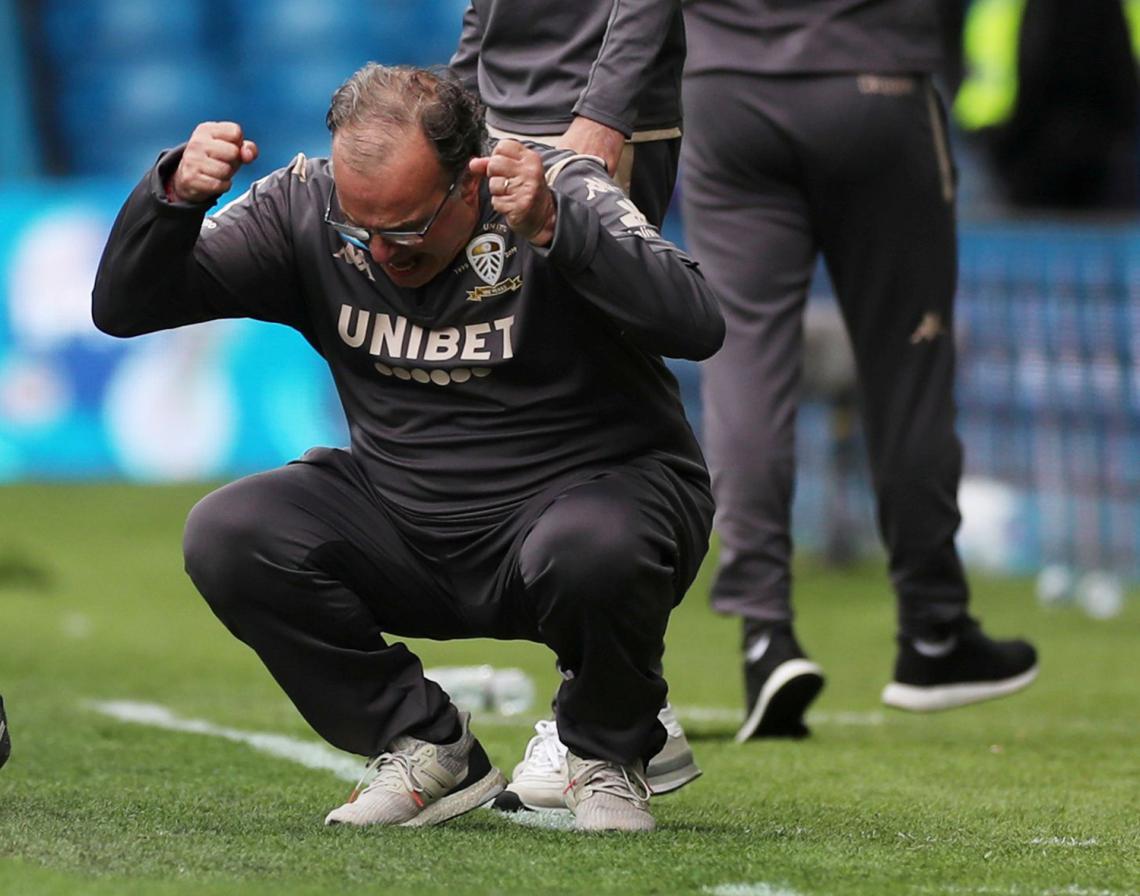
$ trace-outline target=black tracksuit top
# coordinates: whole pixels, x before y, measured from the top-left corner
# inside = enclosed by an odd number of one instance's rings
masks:
[[[723,323],[713,294],[694,263],[648,225],[595,159],[535,146],[542,153],[557,205],[557,227],[551,245],[543,250],[516,236],[492,208],[483,184],[479,220],[464,251],[427,285],[417,289],[397,288],[368,256],[345,242],[322,220],[331,185],[329,162],[302,157],[256,182],[246,193],[207,216],[208,206],[167,202],[162,181],[178,162],[180,150],[165,153],[128,198],[114,225],[100,265],[93,294],[93,316],[98,328],[117,336],[130,336],[212,319],[246,317],[294,327],[326,359],[348,421],[352,450],[379,494],[412,512],[458,517],[510,508],[540,490],[635,458],[653,455],[701,488],[708,488],[704,461],[682,410],[676,383],[660,356],[702,359],[717,350],[723,338]]]

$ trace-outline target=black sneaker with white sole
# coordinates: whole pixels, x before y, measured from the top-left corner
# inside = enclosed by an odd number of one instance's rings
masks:
[[[0,768],[4,765],[10,757],[11,749],[11,741],[2,696],[0,696]]]
[[[916,712],[933,712],[967,705],[1012,694],[1028,686],[1038,675],[1036,648],[1024,640],[993,640],[986,635],[974,619],[966,619],[958,631],[937,642],[929,642],[900,636],[893,681],[882,692],[882,702],[891,707]]]
[[[803,721],[804,712],[821,690],[825,681],[821,668],[806,657],[789,625],[776,625],[758,634],[745,649],[744,672],[748,716],[734,738],[739,744],[750,739],[779,737],[804,738],[810,733]]]

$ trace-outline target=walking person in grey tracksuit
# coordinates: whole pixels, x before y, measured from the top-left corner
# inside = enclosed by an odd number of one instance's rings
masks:
[[[485,103],[489,130],[493,136],[527,139],[599,157],[630,198],[636,210],[660,229],[673,193],[681,140],[681,83],[685,44],[680,0],[585,0],[571,4],[525,0],[471,0],[465,13],[459,46],[450,66]],[[502,810],[563,808],[566,751],[553,721],[540,720],[508,787],[495,803]],[[650,762],[647,776],[655,794],[673,792],[701,775],[690,746],[671,706],[667,702],[659,715],[670,736],[662,749]]]
[[[803,311],[817,255],[825,260],[855,354],[862,414],[882,537],[897,598],[899,639],[894,678],[882,695],[888,705],[913,710],[943,709],[1012,692],[1028,684],[1036,674],[1036,651],[1023,641],[994,642],[968,616],[969,590],[953,540],[960,521],[956,498],[963,455],[955,432],[953,304],[956,283],[955,182],[942,103],[930,80],[941,58],[935,5],[927,0],[693,0],[684,6],[689,45],[685,76],[686,135],[682,158],[685,239],[722,301],[728,332],[724,348],[703,370],[704,425],[722,550],[711,599],[715,610],[743,618],[747,718],[737,737],[804,736],[803,712],[823,686],[822,669],[805,656],[793,633],[790,516],[794,475],[794,429],[801,364]]]
[[[217,211],[209,211],[239,168],[258,155],[237,122],[203,122],[184,146],[164,153],[126,201],[101,259],[93,296],[93,320],[106,333],[131,336],[217,318],[248,317],[293,327],[326,359],[344,409],[352,442],[346,449],[316,448],[287,466],[238,480],[206,496],[190,513],[183,542],[187,572],[222,623],[253,649],[314,730],[338,748],[372,757],[373,779],[326,817],[329,824],[429,826],[470,810],[495,797],[505,784],[454,705],[398,637],[527,639],[549,645],[567,675],[557,695],[557,724],[568,748],[567,802],[583,830],[652,830],[644,765],[668,738],[657,716],[668,689],[659,669],[668,615],[686,592],[706,551],[712,508],[704,462],[661,354],[703,359],[719,347],[724,328],[715,299],[693,263],[646,222],[595,158],[503,139],[487,152],[480,105],[454,80],[426,71],[369,64],[342,85],[329,106],[330,159],[296,158]]]

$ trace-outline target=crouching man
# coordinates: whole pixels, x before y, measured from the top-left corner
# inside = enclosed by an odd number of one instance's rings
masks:
[[[712,511],[707,473],[662,355],[702,359],[720,347],[724,326],[713,295],[693,263],[650,226],[594,158],[507,140],[488,148],[479,103],[458,84],[430,71],[367,65],[336,91],[328,111],[331,159],[296,158],[211,215],[209,210],[258,151],[237,123],[203,122],[183,147],[164,153],[128,199],[108,240],[92,296],[94,321],[105,332],[125,337],[217,318],[247,317],[293,326],[329,365],[352,435],[347,449],[314,448],[292,464],[233,482],[203,499],[188,516],[184,545],[187,572],[221,621],[259,656],[310,725],[333,746],[371,757],[372,780],[325,820],[331,823],[425,825],[443,822],[492,799],[505,784],[455,706],[405,645],[388,637],[529,639],[550,646],[566,676],[555,701],[558,731],[570,750],[566,800],[583,830],[652,830],[644,766],[666,741],[657,716],[668,687],[659,672],[667,619],[689,586],[706,551]]]

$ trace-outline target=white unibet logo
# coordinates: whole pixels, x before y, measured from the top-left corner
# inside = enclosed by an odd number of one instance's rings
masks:
[[[476,274],[488,285],[493,285],[497,283],[503,271],[505,256],[505,241],[502,236],[492,233],[486,233],[472,240],[466,248],[466,256]]]

